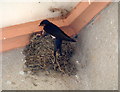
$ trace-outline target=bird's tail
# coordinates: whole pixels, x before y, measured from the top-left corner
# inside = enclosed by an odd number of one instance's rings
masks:
[[[76,42],[77,41],[73,39],[69,40],[72,42]]]
[[[71,38],[68,39],[65,39],[66,41],[75,42],[77,41]]]
[[[67,35],[65,33],[61,38],[64,40],[72,42],[76,42],[77,41]]]

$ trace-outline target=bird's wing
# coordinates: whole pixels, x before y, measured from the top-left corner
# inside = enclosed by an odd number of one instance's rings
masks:
[[[51,23],[52,24],[50,24],[47,26],[45,28],[46,31],[57,38],[60,39],[64,40],[69,41],[75,42],[75,40],[71,38],[66,34],[58,27],[55,25]]]

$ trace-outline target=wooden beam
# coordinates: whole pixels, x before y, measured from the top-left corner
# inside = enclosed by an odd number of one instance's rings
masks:
[[[92,20],[94,16],[95,16],[103,9],[109,4],[111,3],[109,2],[91,2],[91,4],[90,4],[87,2],[80,2],[71,12],[68,17],[64,19],[57,18],[47,19],[52,22],[61,28],[64,32],[70,36],[77,34],[82,28],[90,22],[90,20]],[[39,21],[30,22],[21,24],[8,27],[2,28],[0,29],[1,31],[0,30],[0,35],[2,34],[1,38],[0,36],[0,41],[2,41],[2,45],[1,43],[2,49],[0,51],[1,52],[7,51],[13,49],[25,46],[29,41],[29,37],[31,33],[40,31],[41,30],[43,29],[37,25],[39,25],[39,23],[43,20],[37,20]]]
[[[71,26],[76,32],[77,34],[84,26],[85,28],[85,24],[86,26],[94,17],[108,5],[111,3],[109,2],[92,2],[89,6],[89,8],[88,6],[84,12],[81,13],[83,14],[81,14],[73,21],[72,22],[69,26]]]

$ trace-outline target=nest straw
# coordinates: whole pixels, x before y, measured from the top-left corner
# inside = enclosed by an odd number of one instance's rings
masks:
[[[30,40],[28,46],[27,44],[24,50],[23,49],[23,53],[25,56],[25,61],[26,59],[25,65],[27,68],[29,70],[33,72],[37,72],[41,70],[48,71],[54,71],[65,74],[71,75],[76,74],[76,67],[73,61],[71,61],[71,58],[74,52],[74,43],[69,42],[65,41],[63,41],[62,46],[62,55],[61,57],[58,53],[57,55],[56,62],[53,61],[55,61],[54,58],[53,54],[54,48],[54,40],[50,35],[43,37],[38,34],[38,33],[34,33],[30,36]]]

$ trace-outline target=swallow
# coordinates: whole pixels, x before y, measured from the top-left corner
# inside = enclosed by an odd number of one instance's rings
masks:
[[[42,20],[44,21],[40,22],[39,26],[43,26],[43,30],[45,31],[44,37],[45,36],[49,34],[55,37],[54,48],[54,55],[56,58],[56,52],[59,51],[59,53],[62,57],[62,48],[61,50],[62,46],[61,48],[62,42],[63,40],[73,42],[77,42],[75,40],[71,38],[66,34],[57,26],[51,22],[47,20]]]

